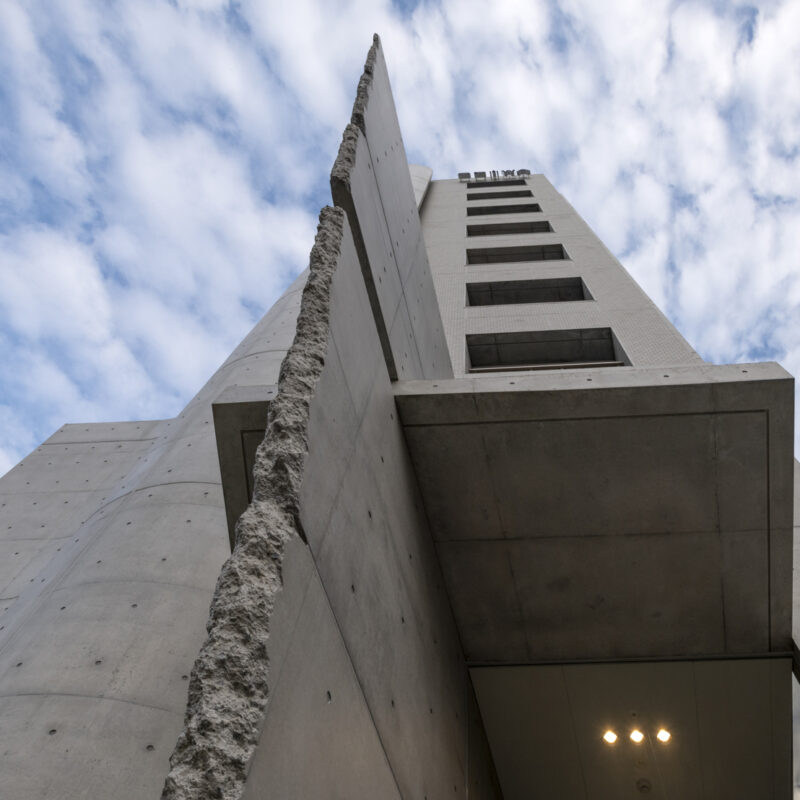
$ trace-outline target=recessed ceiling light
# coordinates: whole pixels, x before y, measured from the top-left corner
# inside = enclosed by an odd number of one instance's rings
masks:
[[[604,733],[603,738],[608,744],[612,744],[616,742],[618,737],[612,730],[608,730]]]
[[[663,728],[660,728],[656,735],[658,740],[663,743],[667,743],[671,738],[670,732]]]
[[[630,738],[633,742],[638,744],[642,742],[644,738],[644,734],[640,731],[638,729],[634,729],[630,734]]]

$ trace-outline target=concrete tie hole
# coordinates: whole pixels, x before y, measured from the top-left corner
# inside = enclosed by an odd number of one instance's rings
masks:
[[[54,735],[57,733],[57,729],[50,729],[48,732],[49,735]]]

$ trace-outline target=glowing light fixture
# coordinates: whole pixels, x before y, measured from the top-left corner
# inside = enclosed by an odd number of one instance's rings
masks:
[[[603,739],[609,744],[614,744],[617,740],[617,735],[612,730],[608,730],[603,734]]]
[[[633,742],[637,744],[641,743],[644,739],[644,734],[640,731],[638,729],[634,729],[630,734],[630,738]]]
[[[662,728],[657,732],[656,736],[659,741],[663,743],[667,743],[671,738],[670,732],[663,728]]]

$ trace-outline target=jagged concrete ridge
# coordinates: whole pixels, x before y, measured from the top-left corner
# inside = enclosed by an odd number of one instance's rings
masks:
[[[293,343],[281,366],[277,395],[270,405],[266,437],[258,449],[254,473],[254,500],[237,525],[236,547],[219,575],[212,601],[206,639],[192,670],[184,729],[173,752],[161,800],[238,800],[244,792],[248,764],[257,744],[268,695],[270,617],[282,585],[282,562],[286,544],[294,537],[304,538],[298,516],[298,499],[307,447],[309,408],[325,362],[329,330],[330,290],[341,247],[345,216],[341,209],[326,207],[321,212]]]
[[[368,100],[370,88],[372,84],[374,72],[374,66],[378,50],[381,46],[380,36],[377,33],[373,35],[373,43],[368,53],[363,72],[358,84],[354,103],[351,116],[351,123],[357,126],[366,136],[365,121],[365,116],[364,114]]]
[[[355,165],[358,140],[360,133],[360,129],[352,122],[345,127],[339,149],[330,176],[331,182],[340,182],[349,189],[351,173]]]

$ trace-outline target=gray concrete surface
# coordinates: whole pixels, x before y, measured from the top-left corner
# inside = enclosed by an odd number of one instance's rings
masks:
[[[205,635],[208,608],[219,570],[229,552],[211,408],[212,401],[228,387],[275,383],[282,358],[292,337],[302,281],[288,291],[177,418],[161,421],[66,425],[0,480],[0,597],[0,781],[3,797],[68,799],[90,797],[140,798],[159,796],[168,767],[168,757],[183,724],[189,674]]]
[[[464,340],[466,335],[527,331],[610,327],[633,366],[670,365],[701,362],[697,355],[568,203],[541,174],[525,178],[526,189],[511,187],[500,192],[533,191],[529,200],[517,198],[494,199],[498,191],[490,181],[470,191],[465,183],[455,180],[432,181],[420,216],[455,375],[462,375],[468,370]],[[533,279],[552,279],[581,277],[594,302],[585,303],[546,303],[464,308],[465,283]],[[538,203],[542,212],[534,214],[517,212],[490,217],[493,224],[537,220],[550,222],[554,231],[547,233],[467,237],[468,209],[508,205],[513,210],[522,202]],[[465,251],[477,247],[480,241],[480,248],[562,244],[569,258],[565,260],[547,260],[536,263],[466,264]]]
[[[331,187],[334,203],[347,212],[390,378],[394,380],[451,376],[452,371],[418,213],[418,198],[422,192],[420,170],[415,175],[417,187],[415,196],[390,87],[387,69],[380,42],[376,36],[359,83],[351,121],[345,130],[341,146],[331,174]]]
[[[477,668],[471,671],[488,730],[498,755],[498,768],[505,800],[529,800],[534,785],[539,796],[564,800],[638,800],[643,796],[660,800],[705,800],[709,798],[783,800],[789,796],[791,690],[789,658],[610,664],[581,664]],[[629,732],[636,727],[646,736],[640,745],[629,740]],[[661,727],[669,731],[672,738],[664,744],[655,737]],[[601,738],[608,729],[620,738],[611,746]]]
[[[776,364],[683,367],[669,371],[649,369],[586,370],[560,381],[546,374],[489,381],[482,378],[402,384],[396,389],[398,405],[467,658],[481,664],[603,659],[782,653],[790,651],[793,380]]]
[[[222,571],[213,600],[208,638],[192,673],[186,726],[174,753],[164,797],[356,796],[465,797],[498,797],[497,784],[464,661],[403,436],[356,250],[344,215],[339,209],[324,209],[294,341],[282,369],[276,396],[270,401],[267,436],[256,457],[254,501],[237,526],[236,548]],[[337,743],[316,751],[313,769],[307,766],[307,750],[290,744],[328,741],[333,734]]]

